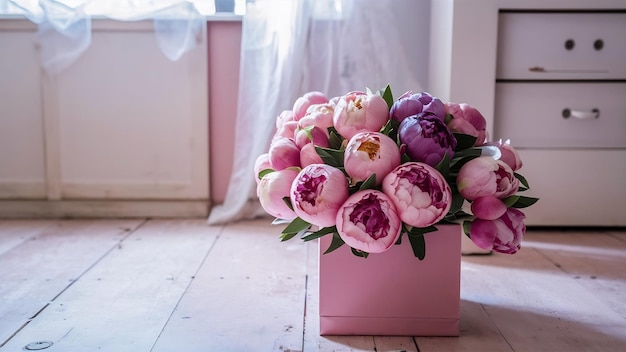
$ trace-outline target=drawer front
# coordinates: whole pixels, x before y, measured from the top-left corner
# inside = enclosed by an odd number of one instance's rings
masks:
[[[498,58],[496,74],[498,79],[626,79],[626,13],[505,13],[499,13]]]
[[[494,120],[494,134],[492,139],[511,139],[512,145],[522,148],[626,148],[626,83],[590,83],[574,82],[566,84],[556,83],[515,83],[503,82],[496,84],[496,96]]]

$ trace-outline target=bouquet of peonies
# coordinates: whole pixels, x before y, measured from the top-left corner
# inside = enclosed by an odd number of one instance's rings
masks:
[[[265,211],[276,218],[275,223],[288,223],[280,238],[285,241],[297,236],[308,241],[327,235],[334,236],[326,254],[347,243],[355,255],[365,257],[370,253],[385,252],[406,234],[416,257],[423,259],[425,255],[424,234],[437,230],[436,224],[461,223],[464,231],[478,247],[505,253],[516,253],[525,232],[524,215],[519,209],[534,204],[538,199],[515,194],[529,188],[528,183],[517,171],[523,166],[518,154],[507,141],[488,142],[485,119],[478,110],[467,104],[445,103],[425,92],[415,94],[408,91],[395,101],[389,85],[383,91],[352,92],[329,100],[322,92],[310,92],[297,99],[292,110],[282,112],[276,119],[277,130],[267,153],[259,156],[255,164],[258,198]]]

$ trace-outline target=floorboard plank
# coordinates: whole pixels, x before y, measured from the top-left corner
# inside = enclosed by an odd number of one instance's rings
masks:
[[[471,285],[466,285],[464,296],[466,300],[482,304],[487,314],[495,324],[514,351],[623,351],[626,346],[626,320],[607,307],[602,299],[590,292],[581,288],[579,283],[549,261],[536,249],[529,245],[515,255],[496,254],[488,257],[463,258],[468,270],[462,273]],[[533,236],[529,233],[527,240],[532,243]]]
[[[50,341],[54,343],[52,351],[149,351],[200,266],[216,237],[216,230],[207,226],[204,220],[160,220],[147,222],[134,232],[65,291],[5,345],[7,351],[20,351],[25,345],[34,341]],[[83,238],[88,239],[88,233],[84,233]]]
[[[531,239],[526,241],[526,247],[535,248],[556,266],[562,270],[593,294],[603,300],[608,308],[612,309],[626,319],[626,303],[624,299],[626,291],[626,243],[615,237],[605,233],[574,232],[568,231],[566,232],[550,232],[534,233]]]
[[[272,226],[269,218],[226,226],[181,302],[154,347],[154,352],[183,350],[187,352],[194,351],[302,351],[306,275],[306,246],[298,241],[283,243],[279,242],[280,226]]]
[[[0,220],[0,256],[16,247],[37,236],[41,232],[55,224],[55,221],[41,220]]]
[[[389,336],[375,336],[374,339],[376,351],[397,352],[418,352],[416,344],[413,337]]]
[[[118,246],[125,236],[140,224],[141,220],[103,221],[60,220],[55,222],[25,221],[13,222],[9,227],[5,221],[0,229],[0,237],[13,238],[13,240],[4,242],[12,249],[0,256],[0,347],[15,333],[52,300],[82,275],[97,261],[109,251]],[[15,245],[22,240],[21,246]],[[15,238],[12,234],[18,234]]]

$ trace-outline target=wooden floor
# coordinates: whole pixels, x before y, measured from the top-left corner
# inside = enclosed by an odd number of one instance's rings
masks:
[[[317,243],[280,243],[277,238],[279,230],[266,219],[215,227],[206,225],[204,220],[138,220],[0,220],[0,351],[44,350],[57,351],[341,351],[626,351],[626,231],[528,231],[521,253],[515,255],[465,256],[462,260],[461,309],[461,336],[444,338],[348,336],[320,338],[317,314]]]

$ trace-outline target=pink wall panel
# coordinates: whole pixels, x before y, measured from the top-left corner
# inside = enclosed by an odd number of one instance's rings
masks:
[[[209,144],[211,204],[223,204],[233,163],[234,137],[234,129],[237,110],[237,101],[241,37],[241,22],[219,21],[210,21],[208,25],[208,55],[209,95]]]

